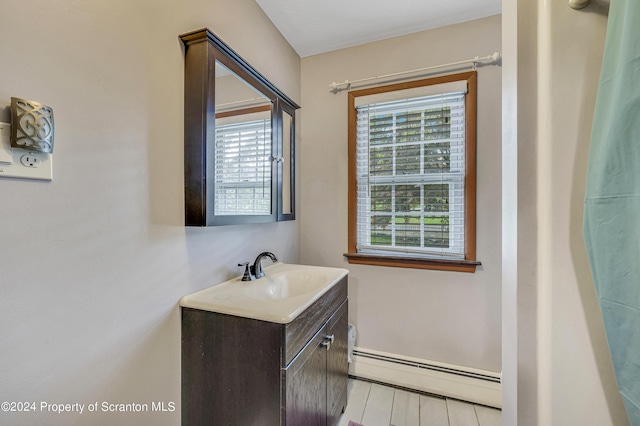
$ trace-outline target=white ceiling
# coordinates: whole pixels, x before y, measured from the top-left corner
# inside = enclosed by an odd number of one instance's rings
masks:
[[[255,0],[262,9],[300,56],[304,57],[384,39],[480,18],[501,13],[501,0]]]

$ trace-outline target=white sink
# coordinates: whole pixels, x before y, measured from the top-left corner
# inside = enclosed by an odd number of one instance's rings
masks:
[[[277,263],[264,268],[265,277],[251,281],[241,281],[241,276],[232,279],[183,297],[179,303],[183,307],[198,309],[279,323],[288,323],[292,321],[316,300],[341,280],[348,273],[347,269]]]
[[[245,288],[245,294],[249,297],[260,300],[271,300],[286,299],[303,295],[324,287],[327,283],[328,277],[326,271],[314,269],[309,269],[299,270],[295,269],[276,272],[271,271],[262,278],[253,282]]]

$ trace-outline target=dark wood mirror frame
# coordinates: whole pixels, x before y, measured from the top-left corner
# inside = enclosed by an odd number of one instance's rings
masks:
[[[258,72],[212,32],[208,29],[202,29],[179,36],[185,47],[184,155],[185,173],[185,226],[208,226],[253,223],[262,223],[295,219],[295,111],[300,107]],[[271,101],[271,147],[273,160],[271,164],[271,213],[263,215],[216,215],[214,210],[215,190],[214,170],[215,160],[215,67],[216,61],[230,70]],[[283,132],[290,132],[290,170],[283,170],[283,162],[276,160],[282,156]],[[290,186],[289,190],[291,207],[290,212],[283,212],[283,173],[290,173]],[[286,112],[292,117],[290,129],[283,129],[282,115]]]

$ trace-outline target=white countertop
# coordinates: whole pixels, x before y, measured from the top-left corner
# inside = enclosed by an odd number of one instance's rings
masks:
[[[265,276],[253,281],[242,281],[240,276],[183,297],[179,306],[284,324],[291,322],[307,308],[348,274],[347,269],[291,264],[277,263],[264,268]]]

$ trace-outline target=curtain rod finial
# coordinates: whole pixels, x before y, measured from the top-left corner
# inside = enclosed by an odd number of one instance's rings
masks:
[[[583,8],[589,5],[590,1],[591,0],[569,0],[569,6],[574,9],[578,10]]]

